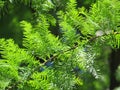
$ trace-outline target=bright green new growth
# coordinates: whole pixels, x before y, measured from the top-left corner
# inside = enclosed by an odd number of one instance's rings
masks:
[[[0,79],[1,83],[0,84],[0,88],[3,90],[8,86],[8,88],[10,84],[12,84],[16,83],[17,86],[17,83],[22,82],[20,83],[24,83],[23,80],[27,80],[27,77],[31,74],[33,70],[36,66],[37,64],[38,66],[38,62],[36,61],[35,60],[32,56],[28,54],[28,52],[23,49],[20,49],[17,45],[16,46],[12,40],[7,40],[1,39],[0,42],[0,53],[2,54],[2,58],[4,59],[1,59],[0,64],[0,74],[1,72],[0,77],[1,77]]]
[[[37,18],[35,21],[38,24],[34,25],[30,22],[24,21],[20,21],[20,25],[23,30],[24,37],[23,40],[23,46],[26,48],[20,48],[15,44],[13,40],[0,39],[0,54],[2,55],[2,59],[0,59],[0,89],[3,90],[8,89],[17,90],[73,90],[73,88],[76,84],[80,86],[84,85],[83,77],[88,76],[85,74],[92,74],[96,79],[100,77],[98,73],[97,68],[94,66],[95,62],[95,57],[100,54],[100,49],[102,45],[106,45],[111,46],[115,48],[120,46],[120,36],[119,32],[120,28],[118,27],[120,24],[120,15],[119,11],[120,7],[120,2],[117,0],[103,0],[99,1],[92,5],[90,11],[85,10],[85,7],[77,8],[77,4],[75,0],[66,0],[66,4],[65,9],[62,9],[56,12],[57,16],[59,20],[58,21],[62,35],[57,37],[52,34],[49,29],[50,25],[55,26],[57,19],[52,16],[48,11],[55,8],[55,4],[53,4],[51,0],[32,0],[32,8],[34,8],[36,12],[35,14]],[[49,61],[53,62],[53,67],[48,67],[44,65]],[[22,0],[20,1],[26,5],[29,5],[30,0]],[[76,72],[74,69],[77,67],[82,70],[82,73]],[[0,8],[4,7],[4,1],[0,1]],[[96,36],[97,31],[102,31],[102,35]],[[15,0],[8,0],[12,3],[16,3]],[[45,69],[44,71],[40,71],[41,67]],[[45,62],[41,64],[41,58]],[[55,2],[55,0],[52,1]]]

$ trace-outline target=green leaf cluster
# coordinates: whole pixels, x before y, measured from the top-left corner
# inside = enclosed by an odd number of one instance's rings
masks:
[[[34,21],[30,22],[23,20],[19,23],[23,31],[23,47],[21,48],[17,45],[16,45],[12,39],[4,40],[6,39],[0,39],[0,52],[1,56],[0,63],[0,89],[3,90],[9,89],[16,90],[74,90],[74,87],[78,86],[80,87],[76,89],[84,88],[81,87],[87,82],[86,77],[91,77],[95,79],[101,78],[101,76],[98,69],[99,65],[96,60],[100,55],[102,51],[101,47],[108,46],[114,48],[119,48],[120,40],[119,27],[120,21],[119,17],[120,17],[119,11],[120,7],[120,2],[117,0],[98,0],[95,4],[91,5],[91,7],[89,11],[82,7],[77,9],[77,4],[76,0],[69,0],[61,1],[61,5],[66,5],[64,9],[57,5],[59,0],[21,0],[20,2],[31,7],[35,12],[32,14],[36,16],[35,17]],[[60,36],[56,36],[49,30],[51,26],[56,26],[56,23],[58,23],[60,31],[62,35]],[[10,4],[16,4],[18,0],[9,0]],[[4,0],[0,2],[0,7],[4,7]],[[55,13],[56,17],[51,14],[51,9]],[[50,65],[46,64],[50,61]]]

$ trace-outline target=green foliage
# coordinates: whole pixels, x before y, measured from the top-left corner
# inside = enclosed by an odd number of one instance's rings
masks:
[[[3,8],[4,4],[4,1],[0,1],[0,8]]]
[[[120,90],[120,87],[118,87],[113,90]]]
[[[116,71],[116,78],[119,82],[120,80],[120,67],[119,65]]]
[[[34,27],[33,29],[31,24],[24,21],[21,22],[21,26],[23,27],[25,31],[24,34],[26,38],[24,38],[24,43],[23,41],[24,46],[28,48],[33,55],[37,55],[42,58],[43,58],[44,60],[47,55],[48,57],[56,52],[60,51],[62,48],[62,46],[60,42],[57,37],[56,37],[49,32],[48,29],[49,26],[44,17],[45,16],[41,16],[41,22],[37,24],[35,28]]]
[[[12,84],[16,83],[17,84],[18,82],[22,82],[24,79],[28,79],[25,77],[29,76],[29,75],[34,67],[37,65],[37,61],[35,61],[33,57],[28,54],[27,51],[23,50],[25,49],[21,49],[16,45],[14,44],[13,40],[9,40],[5,41],[6,40],[2,39],[0,41],[0,52],[2,56],[2,59],[0,61],[0,81],[2,81],[0,85],[0,89],[2,90],[6,89],[4,88],[6,87],[11,88],[12,87],[13,89]],[[9,86],[10,84],[10,87]]]
[[[117,45],[115,47],[117,46],[119,49],[119,42],[118,40],[119,36],[118,38],[119,34],[119,27],[118,29],[119,21],[120,21],[119,18],[120,16],[119,11],[120,5],[119,1],[115,0],[110,0],[112,1],[106,0],[102,1],[103,2],[99,1],[95,4],[93,5],[92,6],[92,7],[90,11],[89,16],[87,21],[91,23],[89,24],[92,24],[94,28],[92,29],[94,30],[93,33],[94,31],[93,35],[96,31],[100,30],[104,32],[104,34],[106,34],[108,35],[103,38],[106,39],[107,43],[110,43],[111,47],[113,42],[113,47],[116,43]],[[111,38],[112,36],[112,40]]]
[[[117,0],[108,0],[98,1],[92,5],[88,12],[84,7],[77,8],[77,4],[76,0],[64,0],[60,2],[60,5],[58,5],[58,0],[12,0],[6,1],[2,0],[0,3],[0,10],[4,7],[4,3],[17,5],[19,3],[27,5],[35,11],[33,14],[35,17],[33,21],[31,22],[23,20],[19,23],[23,31],[23,47],[21,48],[17,45],[16,45],[12,39],[0,39],[0,52],[1,56],[0,63],[0,90],[7,90],[5,89],[12,90],[73,90],[77,88],[77,90],[81,89],[82,90],[87,90],[88,88],[83,85],[87,85],[93,90],[101,90],[109,86],[106,86],[101,87],[98,86],[99,84],[108,83],[106,78],[104,81],[102,78],[106,77],[99,74],[99,61],[96,60],[100,57],[101,53],[105,54],[106,52],[103,53],[103,46],[108,46],[114,48],[119,48],[120,40],[119,28],[120,16],[119,12],[120,6],[120,2]],[[59,29],[62,35],[58,36],[53,35],[49,28],[56,25],[57,22],[59,25]],[[53,10],[56,16],[52,16],[51,11]],[[61,5],[66,5],[64,8],[59,6]],[[91,85],[92,80],[93,82],[94,85]],[[96,80],[102,79],[100,81],[100,82]]]

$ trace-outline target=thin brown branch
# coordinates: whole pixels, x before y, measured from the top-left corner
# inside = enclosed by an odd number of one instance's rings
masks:
[[[94,41],[98,38],[100,38],[106,36],[113,35],[120,34],[119,32],[115,32],[108,34],[104,34],[100,36],[95,36],[89,39],[88,42],[90,42]]]

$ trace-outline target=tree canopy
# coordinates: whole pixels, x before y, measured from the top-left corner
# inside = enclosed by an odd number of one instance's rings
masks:
[[[0,62],[0,89],[3,90],[89,90],[103,90],[108,89],[112,90],[116,86],[112,86],[109,77],[115,77],[118,84],[120,81],[120,67],[119,52],[115,53],[119,51],[120,45],[120,0],[89,0],[91,1],[86,0],[80,4],[80,0],[6,0],[0,0]],[[114,62],[113,58],[117,61],[114,63],[115,68],[110,70],[110,62]],[[112,51],[115,57],[110,57],[109,57]],[[116,76],[111,76],[114,74]],[[120,89],[116,88],[115,90]],[[114,72],[110,71],[113,70]]]

